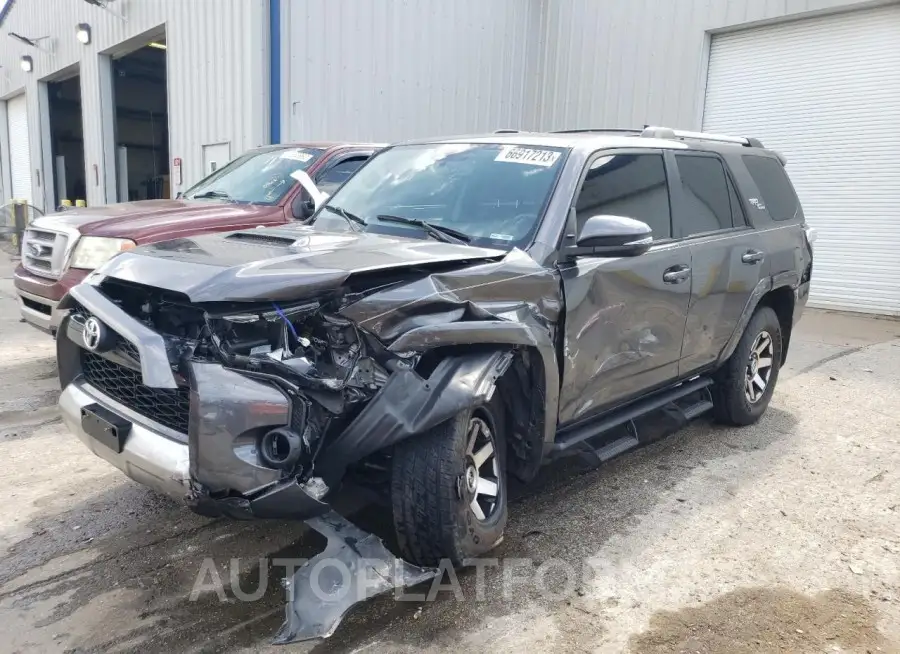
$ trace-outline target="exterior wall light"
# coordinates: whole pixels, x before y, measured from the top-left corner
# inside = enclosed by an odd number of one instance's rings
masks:
[[[30,74],[33,70],[33,60],[31,56],[21,56],[20,62],[20,66],[23,71]]]
[[[85,45],[89,44],[91,41],[91,28],[89,24],[85,23],[79,23],[76,27],[76,37],[79,42]]]

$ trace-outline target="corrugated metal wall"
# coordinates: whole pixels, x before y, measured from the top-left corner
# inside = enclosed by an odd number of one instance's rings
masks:
[[[281,140],[356,139],[387,141],[424,136],[492,130],[497,128],[552,129],[592,126],[629,126],[656,123],[698,128],[701,124],[710,31],[737,28],[790,15],[872,4],[864,0],[493,0],[281,0]],[[268,4],[267,0],[129,0],[112,4],[127,14],[127,23],[81,0],[18,0],[0,33],[0,100],[27,89],[32,166],[50,172],[49,149],[40,140],[39,80],[81,62],[88,202],[95,205],[113,197],[109,175],[93,184],[92,165],[109,172],[114,150],[102,138],[101,52],[166,24],[169,62],[170,156],[183,158],[184,188],[202,176],[202,145],[229,141],[232,155],[269,140]],[[39,52],[6,36],[9,30],[33,37],[49,35],[52,53]],[[92,25],[93,42],[85,47],[75,40],[75,25],[81,21]],[[20,55],[34,56],[35,72],[26,75],[18,69]],[[0,174],[8,198],[8,169]],[[36,186],[35,199],[51,195]],[[0,147],[8,142],[0,124]]]
[[[107,177],[102,173],[114,165],[102,141],[100,75],[100,54],[146,32],[165,26],[168,46],[168,91],[171,157],[182,157],[185,185],[202,178],[202,144],[231,141],[233,153],[268,142],[268,80],[264,72],[268,69],[268,25],[265,0],[138,0],[114,3],[110,7],[127,15],[127,22],[81,0],[17,0],[0,32],[0,98],[6,99],[27,90],[32,169],[42,165],[41,182],[50,166],[40,140],[39,80],[80,62],[88,204],[101,204],[107,200]],[[40,44],[46,52],[34,49],[7,36],[10,30],[31,38],[51,36]],[[92,26],[92,44],[85,46],[75,39],[75,25],[84,21]],[[20,70],[19,59],[24,54],[34,58],[34,71],[28,75]],[[33,172],[34,200],[45,198],[46,183],[39,188]],[[96,164],[101,172],[99,184],[95,184],[92,166]],[[4,183],[3,194],[8,200],[10,191]],[[139,38],[133,46],[144,45]]]
[[[325,139],[353,139],[385,141],[522,126],[526,108],[533,103],[533,81],[540,51],[541,0],[455,0],[449,3],[432,0],[356,0],[348,3],[329,0],[283,1],[282,39],[286,52],[282,72],[282,140]]]
[[[864,0],[637,0],[547,0],[545,46],[536,78],[542,81],[538,102],[533,105],[534,113],[526,116],[528,127],[542,129],[597,127],[629,127],[656,124],[698,129],[701,124],[708,52],[708,31],[732,28],[757,22],[781,19],[789,15],[873,4]]]

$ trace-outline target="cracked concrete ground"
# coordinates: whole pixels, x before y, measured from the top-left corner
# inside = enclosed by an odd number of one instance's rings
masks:
[[[329,642],[291,646],[289,651],[338,652],[441,652],[472,648],[495,651],[598,652],[900,652],[900,322],[809,311],[798,328],[770,410],[757,426],[728,430],[701,420],[661,441],[593,471],[575,460],[547,469],[534,486],[516,492],[505,541],[497,552],[501,567],[487,569],[483,601],[476,601],[477,575],[461,571],[462,601],[443,591],[434,602],[416,603],[379,598],[353,612]],[[270,652],[269,639],[281,622],[283,608],[282,571],[267,564],[274,558],[313,555],[320,543],[299,524],[241,523],[201,518],[132,482],[87,451],[61,427],[54,404],[57,396],[52,340],[18,321],[8,258],[0,254],[0,494],[7,499],[0,507],[0,640],[4,652]],[[204,559],[211,556],[227,586],[230,559],[242,559],[234,579],[246,593],[265,585],[259,601],[239,602],[229,590],[225,603],[209,591],[192,602],[189,596]],[[574,577],[571,592],[562,593],[567,570],[579,570],[590,561],[592,575]],[[542,566],[547,596],[521,566]]]

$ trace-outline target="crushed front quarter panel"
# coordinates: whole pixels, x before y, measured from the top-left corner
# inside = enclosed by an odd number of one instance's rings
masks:
[[[339,482],[348,465],[414,434],[422,434],[466,409],[488,400],[496,380],[503,374],[510,362],[510,355],[503,351],[475,353],[445,358],[426,381],[412,370],[399,370],[392,375],[376,397],[371,400],[344,431],[331,437],[326,444],[316,471],[331,486]]]
[[[551,335],[562,308],[559,279],[553,271],[543,267],[521,250],[512,250],[498,261],[489,261],[429,274],[366,296],[341,309],[341,314],[388,342],[415,328],[436,323],[472,320],[513,320],[527,323]]]
[[[343,308],[340,313],[389,344],[390,350],[397,353],[420,352],[439,347],[490,344],[533,347],[539,352],[545,378],[544,442],[551,442],[554,435],[559,396],[559,371],[555,340],[562,307],[560,283],[556,270],[543,267],[521,250],[511,250],[501,261],[491,261],[423,276],[408,283],[398,284],[365,296]]]

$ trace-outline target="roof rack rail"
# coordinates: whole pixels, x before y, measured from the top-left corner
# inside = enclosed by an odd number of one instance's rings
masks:
[[[676,130],[666,127],[650,126],[646,126],[641,132],[642,137],[666,139],[688,139],[712,141],[726,143],[732,143],[749,147],[763,147],[762,143],[756,138],[742,137],[710,133]]]
[[[563,134],[572,133],[630,133],[628,134],[636,133],[640,133],[641,129],[625,128],[581,128],[577,129],[555,130],[549,133]]]
[[[492,132],[496,134],[511,133],[518,133],[521,131],[517,129],[507,128],[500,128],[502,129],[497,129]]]

